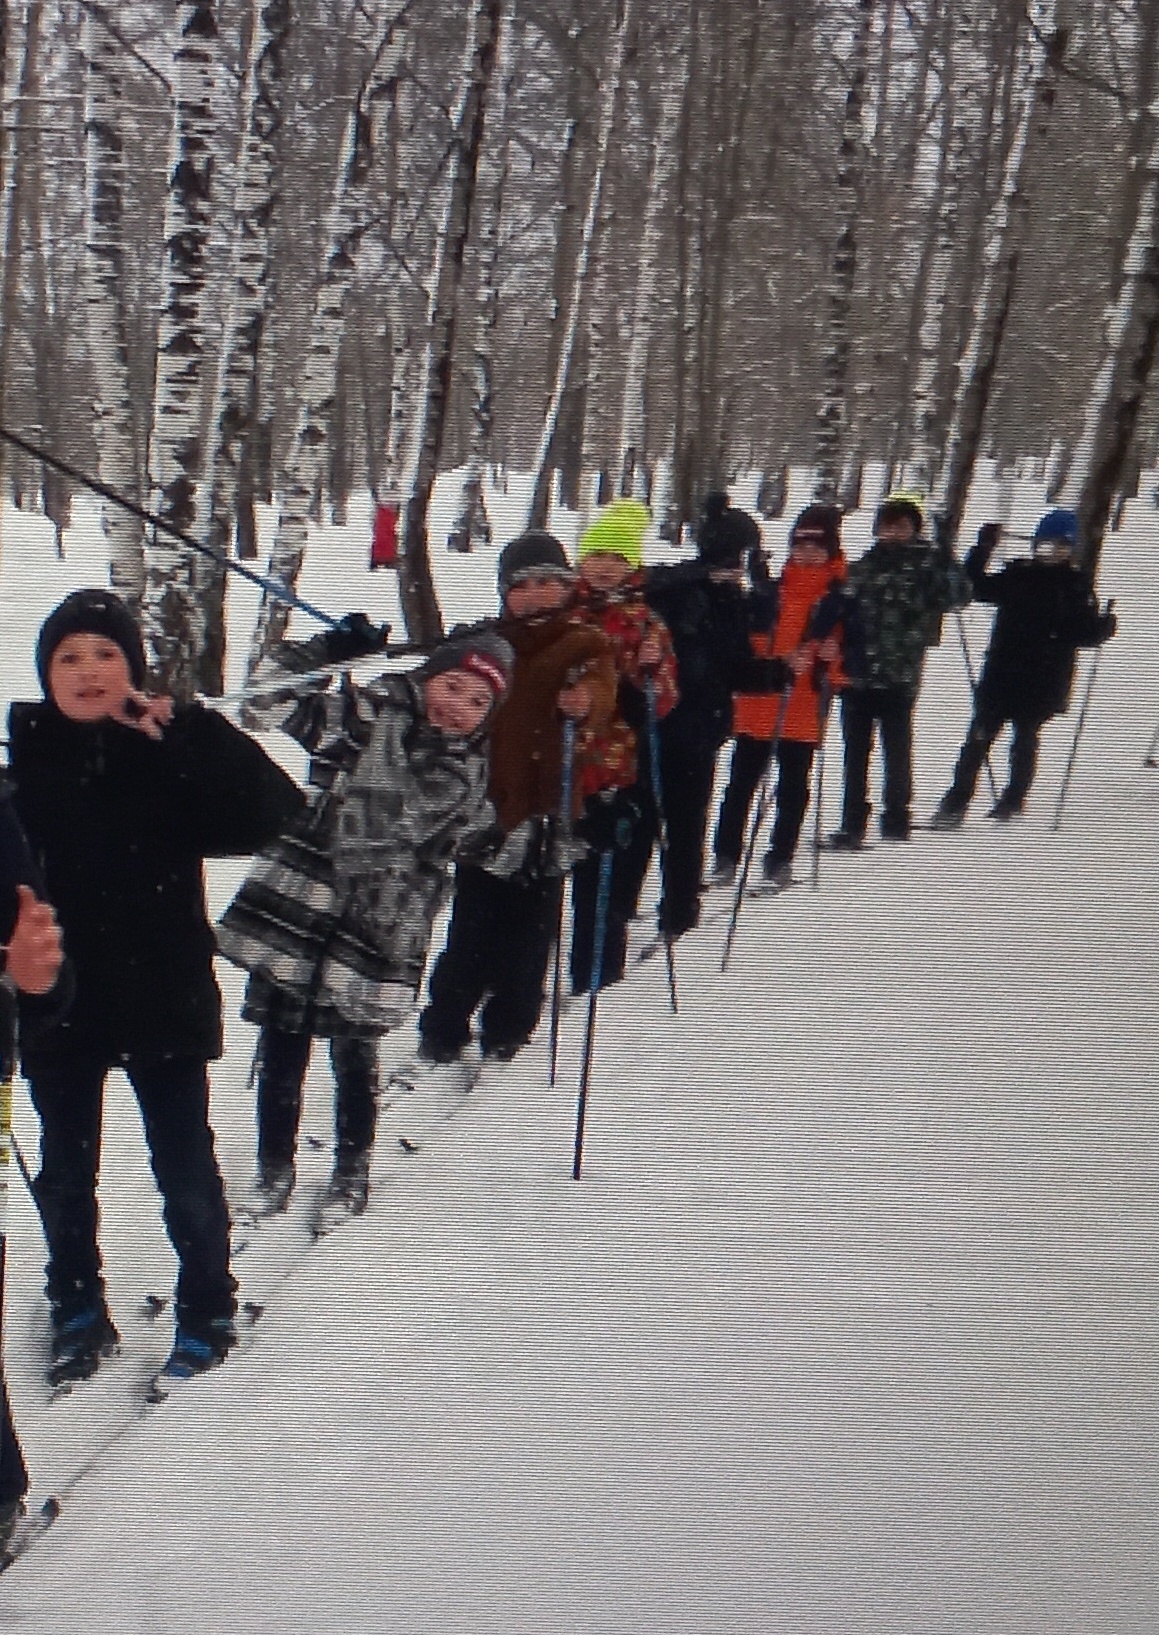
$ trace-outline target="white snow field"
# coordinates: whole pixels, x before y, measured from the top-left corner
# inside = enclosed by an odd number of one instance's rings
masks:
[[[12,1175],[6,1341],[13,1401],[40,1501],[114,1438],[72,1489],[56,1527],[0,1581],[0,1629],[41,1635],[751,1635],[1150,1635],[1159,1625],[1159,1119],[1155,1065],[1159,775],[1141,764],[1159,713],[1159,588],[1152,511],[1138,501],[1107,546],[1101,593],[1117,596],[1122,630],[1104,657],[1061,832],[1050,827],[1090,656],[1082,658],[1074,714],[1050,726],[1028,816],[1004,830],[989,824],[984,784],[964,831],[823,862],[821,887],[746,905],[727,977],[719,975],[722,904],[677,949],[681,1013],[669,1013],[663,962],[654,959],[601,999],[583,1179],[570,1179],[582,1012],[567,1015],[558,1087],[547,1089],[546,1029],[512,1067],[492,1071],[428,1150],[409,1156],[397,1145],[397,1112],[383,1114],[369,1214],[312,1248],[304,1226],[312,1190],[327,1174],[332,1095],[324,1053],[311,1068],[301,1189],[287,1218],[264,1228],[237,1262],[242,1298],[267,1307],[239,1354],[120,1434],[144,1375],[166,1355],[170,1320],[140,1313],[147,1293],[168,1293],[174,1271],[130,1090],[110,1078],[102,1187],[103,1247],[124,1353],[65,1402],[48,1404],[40,1232],[20,1178]],[[32,642],[43,615],[71,587],[105,580],[94,510],[80,502],[62,563],[40,518],[4,515],[0,694],[35,697]],[[232,1197],[243,1197],[253,1169],[252,1030],[236,1020],[241,978],[223,965],[230,1047],[212,1075],[220,1155]],[[919,816],[944,789],[969,712],[954,620],[942,646],[931,653],[919,721]],[[393,578],[366,574],[366,515],[313,539],[301,592],[328,608],[394,616]],[[434,551],[448,620],[493,610],[494,551],[463,558]],[[232,671],[239,676],[256,593],[231,589]],[[841,737],[833,726],[826,772],[826,826],[836,823]],[[223,908],[245,865],[211,867],[211,906]],[[1031,483],[1017,489],[1011,527],[1026,530],[1043,499]],[[37,1121],[20,1089],[16,1132],[34,1168]],[[997,500],[989,479],[977,482],[966,537]],[[980,657],[990,614],[975,609],[965,625]],[[868,509],[846,524],[853,554],[868,538]],[[450,514],[455,484],[442,483],[433,537]],[[766,528],[778,561],[791,516]]]

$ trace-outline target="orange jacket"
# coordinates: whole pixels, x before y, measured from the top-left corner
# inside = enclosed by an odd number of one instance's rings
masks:
[[[843,553],[820,566],[806,567],[789,560],[783,568],[778,585],[778,612],[775,624],[769,631],[755,633],[751,638],[755,653],[761,657],[786,657],[800,648],[815,604],[834,584],[844,579],[847,565]],[[813,661],[818,643],[808,643],[809,663],[792,687],[781,736],[790,742],[818,743],[820,699],[812,679]],[[773,737],[782,701],[782,694],[734,694],[733,733],[768,741]],[[833,676],[835,687],[840,678]]]

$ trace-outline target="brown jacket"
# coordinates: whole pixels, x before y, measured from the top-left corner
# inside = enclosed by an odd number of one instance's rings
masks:
[[[517,654],[510,689],[495,715],[491,730],[491,796],[500,825],[507,834],[532,815],[554,815],[560,806],[562,721],[556,705],[560,690],[582,678],[592,691],[592,707],[586,722],[598,737],[605,734],[615,712],[617,681],[611,642],[602,631],[574,624],[572,609],[564,609],[542,621],[504,625],[504,633]],[[576,764],[574,815],[580,812],[581,767]]]

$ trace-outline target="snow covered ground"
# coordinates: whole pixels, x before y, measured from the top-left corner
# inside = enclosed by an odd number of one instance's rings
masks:
[[[1075,716],[1048,729],[1040,778],[1024,823],[996,832],[981,794],[965,831],[825,862],[821,887],[746,906],[728,976],[721,977],[719,919],[679,944],[680,1016],[669,1013],[662,962],[652,961],[602,1000],[583,1180],[569,1179],[582,1015],[566,1018],[559,1086],[548,1091],[544,1041],[492,1074],[427,1152],[405,1155],[385,1114],[368,1216],[311,1249],[303,1225],[311,1186],[327,1173],[331,1094],[324,1056],[312,1068],[302,1197],[237,1260],[243,1298],[267,1306],[240,1354],[117,1438],[77,1485],[55,1529],[0,1582],[0,1628],[45,1635],[89,1629],[136,1635],[589,1635],[1149,1635],[1159,1624],[1159,1314],[1159,1111],[1154,1091],[1159,774],[1141,765],[1159,710],[1154,513],[1138,504],[1108,545],[1101,592],[1118,597],[1122,633],[1106,652],[1062,831],[1049,832]],[[123,1421],[140,1378],[168,1349],[168,1321],[139,1310],[174,1274],[131,1093],[110,1079],[102,1192],[104,1252],[125,1354],[66,1402],[47,1404],[39,1228],[17,1177],[11,1195],[6,1345],[13,1398],[39,1497],[67,1480]],[[4,515],[0,698],[35,696],[31,645],[42,616],[68,588],[104,579],[94,514],[82,503],[61,564],[39,519]],[[953,621],[930,662],[919,722],[919,809],[928,812],[945,786],[969,708]],[[241,982],[224,966],[230,1049],[214,1072],[214,1113],[229,1190],[242,1195],[253,1165],[252,1031],[235,1020]],[[392,616],[393,579],[364,572],[368,527],[359,516],[312,544],[301,592],[325,606]],[[435,553],[448,620],[493,609],[494,552],[463,558]],[[255,601],[248,587],[230,591],[236,675]],[[1027,529],[1042,498],[1030,483],[1015,492],[1011,527]],[[826,823],[836,820],[840,734],[831,733]],[[36,1119],[19,1093],[16,1131],[35,1165]],[[210,899],[222,908],[241,871],[214,866]],[[994,512],[994,489],[979,483],[969,525]],[[965,625],[980,655],[989,616],[970,610]],[[868,510],[846,524],[854,554],[868,536]],[[790,515],[766,530],[779,558]]]

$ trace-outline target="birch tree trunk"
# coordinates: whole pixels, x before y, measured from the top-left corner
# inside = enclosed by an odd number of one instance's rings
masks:
[[[253,434],[253,417],[259,398],[259,367],[270,286],[270,229],[280,201],[279,141],[282,129],[285,61],[292,23],[291,0],[254,0],[252,39],[243,106],[242,143],[236,186],[231,281],[210,421],[210,449],[206,475],[199,492],[196,535],[221,557],[228,556],[233,542],[243,455]],[[194,592],[204,615],[204,641],[194,663],[199,691],[217,696],[224,685],[226,569],[209,558],[196,558],[193,567]]]
[[[493,537],[484,495],[484,474],[490,453],[494,419],[494,363],[499,314],[498,263],[504,199],[509,167],[508,105],[517,62],[514,4],[508,3],[500,21],[494,72],[495,84],[487,114],[488,137],[481,160],[478,264],[471,441],[456,517],[447,541],[449,547],[462,552],[470,551],[475,540],[490,546]]]
[[[817,417],[814,496],[818,501],[835,502],[839,494],[848,417],[847,398],[851,350],[850,317],[856,276],[858,219],[865,150],[862,118],[874,0],[857,0],[849,67],[849,80],[838,160],[837,181],[841,204],[841,222],[828,288],[827,344],[823,362],[823,393]]]
[[[369,207],[374,156],[385,97],[392,93],[402,52],[394,33],[410,2],[395,3],[385,30],[376,28],[382,12],[374,10],[364,26],[381,36],[347,118],[340,161],[326,227],[326,248],[315,299],[297,423],[282,478],[280,510],[267,576],[292,596],[298,581],[307,544],[309,515],[324,471],[330,420],[333,408],[346,302]],[[246,665],[249,677],[286,632],[290,613],[289,603],[263,591]]]
[[[525,527],[545,526],[548,513],[553,452],[564,394],[568,386],[575,347],[586,304],[588,275],[600,221],[601,204],[611,139],[620,108],[624,61],[628,37],[634,28],[637,0],[625,0],[624,12],[614,38],[607,78],[603,87],[595,168],[591,185],[553,387],[532,467],[532,494],[525,522]]]
[[[411,427],[410,400],[413,383],[411,363],[412,347],[411,324],[398,275],[390,281],[387,298],[387,313],[391,360],[386,443],[377,498],[394,510],[396,520],[401,515],[403,479],[409,463],[408,436]],[[403,73],[391,111],[390,155],[391,159],[389,225],[392,236],[404,220],[409,202],[409,178],[415,162],[411,151],[416,109],[416,91],[414,77]],[[406,67],[405,61],[400,60],[400,70]]]
[[[940,540],[955,545],[980,443],[983,423],[1013,293],[1029,209],[1029,196],[1024,182],[1030,151],[1044,142],[1054,102],[1058,72],[1066,50],[1069,29],[1057,18],[1054,0],[1035,0],[1031,18],[1032,33],[1025,57],[1020,95],[1021,115],[1006,162],[1002,190],[986,225],[985,271],[977,295],[972,333],[957,368],[957,386],[941,467],[930,498]]]
[[[201,473],[205,337],[204,311],[217,135],[213,104],[221,50],[213,0],[185,0],[177,6],[178,24],[173,60],[174,126],[165,226],[164,303],[159,326],[149,476],[156,514],[177,529],[191,531],[196,519],[196,486]],[[153,679],[162,690],[182,699],[193,691],[195,658],[203,642],[204,617],[196,599],[192,552],[170,536],[156,529],[145,550],[146,583],[142,609],[144,632],[153,656]]]
[[[655,317],[655,300],[662,210],[665,206],[676,153],[676,133],[681,111],[681,100],[677,83],[672,83],[662,92],[660,125],[655,138],[649,175],[648,198],[640,246],[630,339],[623,393],[618,462],[618,493],[624,497],[639,497],[644,476],[645,390]]]
[[[399,571],[400,602],[410,639],[429,643],[443,635],[442,619],[430,565],[428,526],[429,505],[445,431],[452,375],[457,304],[484,131],[487,91],[494,67],[501,0],[474,0],[469,21],[444,207],[429,287],[427,334],[420,362],[402,532]]]
[[[700,53],[700,0],[690,0],[689,23],[688,69],[678,128],[674,210],[676,284],[673,313],[673,371],[675,376],[671,473],[673,517],[664,519],[678,540],[683,525],[695,516],[692,463],[693,457],[688,431],[688,363],[697,297],[694,271],[689,249],[691,234],[691,179],[694,113],[699,99],[701,76]]]
[[[124,200],[125,174],[119,107],[123,94],[116,44],[89,9],[84,15],[86,200],[84,282],[89,354],[95,387],[94,426],[99,476],[102,482],[139,504],[142,487],[136,452],[143,445],[136,419],[129,370],[128,336],[125,307]],[[141,521],[119,506],[103,504],[102,527],[108,542],[111,587],[138,612],[145,588],[144,533]]]
[[[1127,247],[1119,281],[1119,294],[1106,326],[1103,359],[1095,378],[1062,500],[1078,512],[1080,556],[1084,564],[1093,574],[1097,569],[1112,503],[1120,487],[1159,339],[1159,250],[1157,246],[1157,211],[1159,207],[1159,144],[1156,140],[1147,162],[1135,228]]]
[[[12,340],[18,328],[18,303],[23,259],[28,158],[36,112],[33,101],[37,80],[42,7],[41,0],[26,0],[23,53],[17,95],[11,111],[10,154],[0,222],[2,256],[2,282],[0,286],[0,425],[5,423],[9,379],[12,357]],[[0,443],[0,506],[4,496],[5,447]]]

